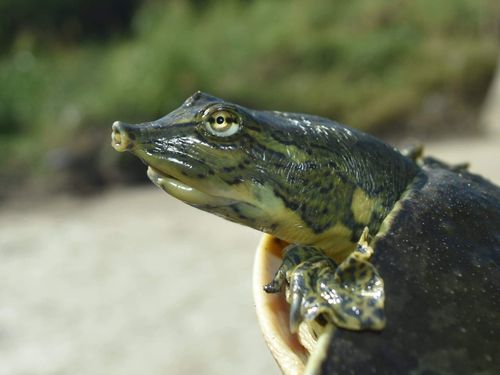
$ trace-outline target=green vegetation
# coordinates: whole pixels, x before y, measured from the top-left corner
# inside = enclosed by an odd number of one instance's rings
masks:
[[[320,114],[360,128],[378,131],[404,124],[432,127],[451,125],[447,121],[466,126],[473,122],[492,75],[498,52],[498,16],[500,9],[497,0],[341,1],[206,1],[144,1],[134,15],[128,28],[115,19],[110,30],[99,33],[107,38],[99,38],[86,27],[65,26],[57,16],[28,28],[11,25],[9,30],[0,29],[0,40],[4,48],[0,56],[0,146],[6,156],[0,162],[0,179],[21,175],[18,171],[44,171],[49,150],[66,145],[84,153],[103,154],[90,163],[109,162],[107,152],[109,127],[113,120],[142,121],[161,116],[178,105],[185,97],[200,89],[251,107],[299,111]],[[52,0],[50,15],[65,3],[82,8],[85,1],[64,2]],[[47,21],[71,31],[70,37],[54,28],[46,31]],[[15,6],[11,0],[0,0],[0,10]],[[0,11],[0,25],[4,19],[9,14]],[[13,32],[10,39],[5,36],[7,31]],[[436,102],[440,105],[434,117]]]

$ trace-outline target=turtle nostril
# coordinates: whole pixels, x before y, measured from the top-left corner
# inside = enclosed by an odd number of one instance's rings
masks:
[[[113,139],[117,145],[121,144],[121,136],[120,132],[116,129],[113,129]]]
[[[112,126],[112,131],[111,138],[112,140],[111,145],[118,151],[122,152],[132,148],[133,144],[133,141],[124,128],[124,124],[119,121],[115,121]]]

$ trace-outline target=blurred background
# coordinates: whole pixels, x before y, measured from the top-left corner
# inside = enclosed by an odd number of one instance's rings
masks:
[[[340,1],[230,0],[106,0],[0,0],[0,175],[0,374],[91,374],[278,373],[258,331],[251,295],[252,256],[260,233],[228,223],[178,203],[146,182],[145,167],[131,156],[116,153],[109,145],[112,121],[142,122],[158,118],[180,105],[194,91],[201,90],[252,108],[314,113],[363,129],[400,146],[423,141],[429,152],[450,162],[471,161],[471,169],[500,184],[500,79],[496,73],[500,49],[500,3],[496,0]]]

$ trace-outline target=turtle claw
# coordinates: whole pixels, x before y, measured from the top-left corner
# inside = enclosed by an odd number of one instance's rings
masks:
[[[282,288],[286,281],[286,273],[292,266],[289,259],[285,258],[280,267],[276,273],[272,281],[264,286],[263,288],[266,293],[276,293],[280,292]]]
[[[339,265],[317,248],[309,246],[291,245],[285,249],[285,254],[283,262],[270,283],[264,286],[264,290],[268,293],[277,293],[286,285],[286,300],[290,305],[290,330],[293,334],[298,331],[300,324],[304,321],[325,320],[339,327],[356,330],[368,329],[379,330],[385,326],[383,281],[375,268],[369,261],[374,250],[368,245],[368,230],[365,229],[354,251]]]
[[[282,286],[283,283],[277,280],[274,280],[269,283],[265,285],[264,286],[263,288],[266,293],[277,293],[281,290]]]
[[[292,301],[290,307],[290,312],[289,323],[291,333],[296,333],[303,319],[302,308],[302,295],[298,293],[294,293],[292,297]]]

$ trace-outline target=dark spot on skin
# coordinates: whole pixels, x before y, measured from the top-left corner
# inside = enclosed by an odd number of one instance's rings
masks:
[[[316,322],[320,325],[325,327],[328,322],[326,318],[325,318],[323,314],[321,314],[316,318]]]
[[[131,140],[136,140],[136,135],[133,133],[129,133],[128,135]]]
[[[246,168],[244,164],[243,163],[239,163],[238,166],[239,169],[242,170]]]
[[[372,326],[374,322],[371,318],[366,318],[368,319],[363,320],[363,322],[362,322],[365,327]]]
[[[235,168],[233,167],[223,167],[222,170],[225,173],[229,173],[233,171],[234,171]]]
[[[245,159],[244,161],[243,159],[243,163],[246,165],[250,165],[251,163],[251,161],[247,159]]]
[[[367,265],[363,263],[361,263],[358,267],[358,271],[365,271],[367,267]]]
[[[291,210],[295,211],[299,208],[299,204],[296,203],[285,198],[286,197],[282,194],[275,188],[274,190],[273,188],[273,193],[282,200],[286,207],[290,209]]]
[[[203,174],[199,173],[197,174],[197,178],[201,178],[200,179],[207,177]]]
[[[315,297],[311,296],[307,298],[306,299],[307,304],[311,305],[315,303],[316,299]]]
[[[319,193],[324,194],[328,193],[330,190],[330,189],[323,187],[321,189],[320,187]]]
[[[208,171],[209,176],[210,175],[214,175],[215,174],[214,170],[210,169]]]
[[[271,224],[270,228],[272,232],[276,231],[277,227],[278,229],[278,224],[276,223],[272,223],[274,224]]]
[[[349,278],[352,280],[356,279],[355,278],[355,268],[353,267],[349,267],[351,268],[347,268],[346,272],[349,274]],[[354,260],[353,264],[355,262]]]
[[[231,180],[226,181],[229,185],[233,185],[241,183],[244,179],[242,178],[244,177],[238,176],[236,177]]]
[[[326,207],[320,212],[324,215],[326,215],[328,212],[328,208]]]
[[[182,175],[187,176],[187,173],[185,171],[181,171],[181,173]]]
[[[373,315],[379,319],[384,319],[384,311],[380,308],[378,308],[374,310]]]

